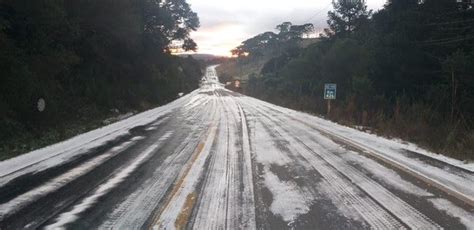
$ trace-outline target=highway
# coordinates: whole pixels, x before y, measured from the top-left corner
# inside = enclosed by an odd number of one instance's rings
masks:
[[[273,229],[474,229],[474,174],[472,165],[436,156],[409,143],[388,139],[337,124],[312,115],[284,108],[227,90],[219,82],[214,67],[208,67],[201,88],[181,97],[166,105],[136,115],[105,127],[83,134],[61,143],[8,160],[0,162],[0,229]]]

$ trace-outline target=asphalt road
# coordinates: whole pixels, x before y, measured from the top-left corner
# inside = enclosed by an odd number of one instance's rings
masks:
[[[321,126],[311,117],[226,90],[219,84],[213,68],[208,68],[203,86],[198,90],[154,111],[128,119],[112,132],[105,128],[56,146],[10,161],[0,162],[0,229],[111,229],[298,229],[474,229],[474,210],[472,204],[473,175],[471,171],[413,152],[394,148],[385,148],[389,140],[374,139],[370,142],[358,141],[348,136],[342,137],[331,133],[331,122]],[[400,152],[400,158],[390,158],[383,155],[388,150]],[[418,163],[414,165],[406,163],[403,159]],[[363,135],[353,130],[355,137]]]

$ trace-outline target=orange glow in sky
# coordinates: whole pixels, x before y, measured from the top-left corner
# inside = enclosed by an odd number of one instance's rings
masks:
[[[285,21],[289,21],[294,24],[313,23],[316,30],[320,30],[326,26],[327,12],[332,9],[331,0],[294,0],[290,1],[284,0],[187,0],[191,7],[198,15],[202,26],[196,31],[191,33],[191,37],[195,40],[198,45],[198,53],[211,54],[222,56],[231,56],[230,50],[236,47],[243,41],[262,32],[274,30],[275,26]],[[367,0],[368,8],[376,10],[382,7],[386,0]]]

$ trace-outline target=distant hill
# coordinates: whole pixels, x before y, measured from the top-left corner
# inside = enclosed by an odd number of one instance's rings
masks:
[[[260,76],[260,72],[263,67],[273,56],[262,56],[251,60],[243,61],[245,59],[240,60],[236,58],[230,58],[225,61],[216,69],[220,80],[223,82],[237,80],[241,81],[244,86],[245,84],[251,74],[257,77]],[[303,38],[299,43],[300,48],[305,48],[312,44],[319,42],[322,39],[318,38]]]

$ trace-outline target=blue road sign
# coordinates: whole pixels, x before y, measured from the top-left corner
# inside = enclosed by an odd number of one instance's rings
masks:
[[[337,99],[336,98],[336,91],[337,85],[335,84],[325,84],[324,91],[324,99],[331,100]]]

